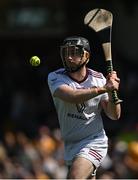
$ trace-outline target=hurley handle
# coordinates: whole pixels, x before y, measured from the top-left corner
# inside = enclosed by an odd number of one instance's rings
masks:
[[[119,99],[118,96],[117,92],[118,91],[114,90],[112,92],[112,99],[114,104],[118,104],[122,102],[123,101]],[[112,60],[107,60],[106,63],[106,67],[107,73],[111,73],[113,71],[113,67]]]

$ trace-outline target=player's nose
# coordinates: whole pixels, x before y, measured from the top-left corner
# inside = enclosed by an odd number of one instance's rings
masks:
[[[73,61],[73,60],[72,56],[68,56],[67,60],[69,61]]]

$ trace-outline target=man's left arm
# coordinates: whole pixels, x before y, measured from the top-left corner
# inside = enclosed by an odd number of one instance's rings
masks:
[[[106,79],[107,80],[105,86],[105,87],[108,91],[108,98],[109,96],[108,100],[103,100],[101,101],[101,105],[104,110],[104,111],[109,118],[113,120],[118,120],[120,118],[121,114],[121,106],[119,102],[119,104],[115,104],[112,99],[112,91],[114,90],[118,90],[119,88],[120,80],[117,76],[116,72],[114,71],[108,75]]]

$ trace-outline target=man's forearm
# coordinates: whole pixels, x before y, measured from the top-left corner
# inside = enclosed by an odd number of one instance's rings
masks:
[[[113,102],[111,93],[108,93],[109,97],[109,100],[107,106],[107,113],[109,117],[113,120],[118,120],[120,118],[121,112],[121,105],[119,104],[114,104],[114,102]]]
[[[85,89],[83,91],[83,89],[79,91],[80,90],[76,90],[76,92],[74,94],[74,98],[72,100],[74,101],[75,99],[75,103],[81,103],[88,100],[93,98],[97,96],[106,92],[108,91],[103,87],[91,87],[93,88]]]
[[[65,101],[72,103],[81,103],[88,100],[93,98],[97,96],[106,92],[107,92],[106,88],[104,87],[94,87],[86,89],[79,89],[73,90],[75,89],[65,87],[61,87],[59,90],[58,88],[54,94],[54,97],[57,97]]]

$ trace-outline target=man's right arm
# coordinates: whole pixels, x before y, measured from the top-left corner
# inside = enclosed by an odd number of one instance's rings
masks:
[[[59,87],[55,90],[55,91],[53,95],[55,97],[62,99],[63,101],[67,101],[68,102],[78,104],[76,103],[81,103],[97,96],[106,92],[107,92],[106,88],[102,87],[96,87],[84,89],[74,89],[70,87],[67,85],[63,85]]]

